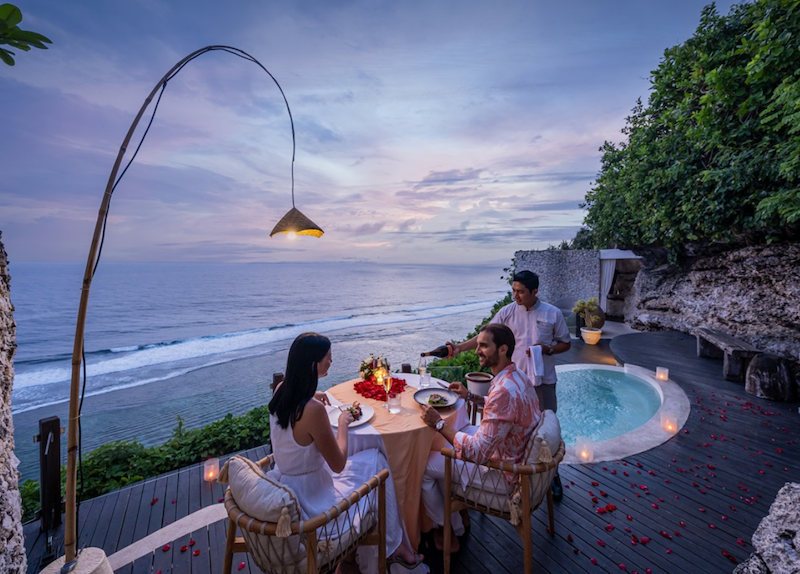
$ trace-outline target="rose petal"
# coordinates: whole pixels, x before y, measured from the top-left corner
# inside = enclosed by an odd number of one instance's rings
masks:
[[[244,569],[246,564],[244,563],[246,562],[242,562],[238,565],[237,569],[240,570]]]
[[[737,538],[737,543],[741,546],[745,546],[745,541],[743,539],[739,538]]]
[[[170,550],[171,548],[172,547],[168,544],[165,544],[162,548],[163,551],[166,552]]]
[[[604,527],[607,532],[609,532],[613,531],[615,527],[613,525],[609,524]]]
[[[623,563],[618,564],[618,566],[621,570],[626,571],[627,569],[626,565]]]
[[[199,556],[200,552],[199,548],[198,550],[193,551],[193,556]]]
[[[597,542],[598,545],[602,547],[606,547],[604,546],[606,545],[604,541],[598,539]]]
[[[157,503],[159,499],[157,498],[153,498],[151,501],[151,506],[156,504]]]
[[[594,565],[598,564],[597,563],[597,559],[594,557],[593,556],[590,560],[590,562]]]
[[[187,545],[183,545],[180,550],[182,553],[187,551],[188,550],[188,546]]]

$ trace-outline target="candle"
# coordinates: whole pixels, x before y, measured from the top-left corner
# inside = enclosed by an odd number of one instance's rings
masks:
[[[576,440],[576,455],[579,461],[586,463],[593,462],[594,457],[593,442],[589,437],[578,436]]]
[[[671,434],[675,434],[678,430],[677,418],[674,414],[669,412],[663,411],[661,414],[661,429]]]
[[[656,378],[660,380],[669,380],[669,372],[668,368],[662,367],[657,367],[656,372]]]
[[[216,479],[219,473],[219,458],[210,458],[204,462],[204,481],[210,482]]]

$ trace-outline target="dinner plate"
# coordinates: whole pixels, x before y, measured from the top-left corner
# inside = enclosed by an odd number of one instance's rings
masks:
[[[425,388],[417,391],[414,395],[414,399],[420,404],[432,406],[436,408],[445,408],[453,405],[459,400],[459,395],[453,391],[448,389],[436,388]],[[430,405],[428,401],[431,394],[437,394],[447,399],[447,403],[440,405]]]
[[[370,406],[362,403],[360,405],[362,412],[362,417],[358,420],[350,423],[349,428],[356,427],[365,424],[371,420],[374,415],[374,409]],[[327,407],[328,416],[330,423],[333,427],[338,427],[338,422],[340,411],[338,407],[335,406]],[[347,407],[352,406],[349,404],[343,404],[342,407]]]

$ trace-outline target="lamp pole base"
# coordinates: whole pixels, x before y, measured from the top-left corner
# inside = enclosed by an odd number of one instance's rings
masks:
[[[65,557],[63,556],[57,559],[42,570],[40,574],[65,574],[68,572],[72,574],[113,574],[113,570],[108,561],[106,554],[101,548],[84,548],[80,553],[75,563],[71,564],[72,568],[64,569],[65,565]]]

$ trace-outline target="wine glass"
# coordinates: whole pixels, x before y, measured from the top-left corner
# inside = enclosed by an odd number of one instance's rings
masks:
[[[389,399],[389,395],[392,385],[392,381],[391,374],[388,370],[384,370],[383,377],[383,386],[386,393],[386,402],[384,408],[388,408]]]
[[[421,356],[419,360],[418,367],[418,372],[420,377],[419,388],[424,388],[428,386],[426,377],[427,369],[427,357]]]

